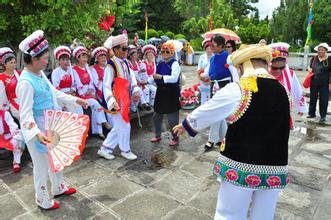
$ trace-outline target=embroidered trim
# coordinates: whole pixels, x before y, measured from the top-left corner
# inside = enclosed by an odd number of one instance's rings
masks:
[[[242,97],[240,102],[235,112],[226,119],[228,124],[232,124],[241,118],[244,114],[248,108],[250,104],[252,96],[252,92],[248,90],[243,89],[242,92]]]
[[[24,128],[30,130],[34,128],[35,127],[35,123],[33,122],[25,122],[23,125]]]
[[[240,86],[242,89],[242,95],[241,100],[235,112],[226,119],[226,120],[228,124],[232,124],[240,119],[244,114],[247,110],[250,105],[251,100],[252,96],[252,92],[258,92],[257,82],[257,78],[266,78],[275,79],[273,76],[267,73],[263,73],[259,74],[255,75],[257,76],[243,77],[240,80]]]
[[[217,176],[223,180],[242,187],[262,189],[266,189],[283,188],[288,184],[289,178],[287,170],[287,166],[273,166],[259,165],[247,164],[235,161],[221,155],[219,159],[215,163],[213,171]]]
[[[281,174],[288,173],[288,166],[279,166],[261,165],[257,165],[244,163],[233,160],[223,155],[220,155],[217,161],[218,162],[226,165],[232,167],[232,168],[241,170],[245,172],[252,172],[261,174],[263,173],[268,174],[283,173]]]

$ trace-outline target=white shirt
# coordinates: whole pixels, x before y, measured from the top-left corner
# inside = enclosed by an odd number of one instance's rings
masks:
[[[18,103],[20,107],[19,110],[21,129],[25,142],[29,142],[33,138],[39,133],[41,132],[36,123],[35,119],[33,115],[33,111],[32,109],[34,101],[34,88],[28,81],[24,80],[23,81],[19,81],[16,89],[16,93],[18,96]],[[56,89],[49,81],[46,76],[42,72],[42,77],[46,80],[52,91],[54,106],[55,109],[60,109],[57,103],[58,101],[69,106],[75,105],[73,106],[78,107],[76,103],[75,103],[78,98],[64,93]],[[29,125],[34,125],[30,128]]]
[[[55,88],[57,88],[63,92],[70,92],[70,90],[75,91],[76,91],[75,80],[73,76],[73,71],[71,67],[68,67],[68,69],[66,71],[64,70],[59,66],[60,67],[55,68],[52,73],[52,84],[53,84]],[[70,75],[72,80],[72,84],[70,88],[58,88],[62,79],[65,75]]]
[[[12,117],[8,111],[6,111],[4,115],[4,119],[6,123],[9,127],[9,128],[11,135],[12,136],[16,134],[17,132],[18,134],[18,126],[14,121]],[[4,124],[1,118],[0,119],[0,135],[3,135],[4,133]]]
[[[205,128],[206,128],[215,123],[224,120],[234,112],[239,104],[242,96],[241,89],[238,83],[233,82],[226,85],[226,86],[217,91],[213,97],[202,105],[189,114],[186,119],[191,128],[198,132]]]
[[[115,101],[115,99],[112,92],[112,83],[114,79],[114,74],[115,74],[113,69],[112,66],[108,65],[106,66],[103,82],[103,87],[104,97],[107,103],[107,105],[108,109],[112,109],[114,105]],[[117,58],[119,57],[114,56],[113,60],[117,66],[119,72],[117,73],[119,77],[124,78],[130,81],[131,88],[130,88],[132,92],[131,93],[139,92],[139,88],[137,87],[137,83],[135,75],[131,72],[130,68],[128,68],[123,59]]]
[[[93,81],[93,82],[95,86],[98,90],[102,91],[102,83],[103,81],[98,79],[100,78],[99,77],[97,72],[95,68],[93,67],[95,66],[91,66],[90,69]],[[104,66],[103,71],[105,71],[105,67]],[[100,67],[102,68],[101,65]]]
[[[74,80],[76,84],[77,91],[80,96],[84,96],[89,91],[87,90],[91,90],[95,92],[95,89],[91,72],[88,66],[86,65],[85,69],[86,69],[90,77],[90,80],[89,84],[83,85],[77,72],[76,72],[74,68],[73,71]],[[82,67],[77,67],[80,68]]]
[[[179,61],[174,61],[171,66],[171,75],[163,75],[163,79],[164,83],[176,83],[178,80],[181,70],[180,66],[178,62]]]

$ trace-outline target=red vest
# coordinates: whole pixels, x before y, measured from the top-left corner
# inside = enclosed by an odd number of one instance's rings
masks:
[[[94,67],[96,71],[98,76],[98,80],[101,81],[103,80],[104,74],[104,69],[101,67],[99,66],[101,65],[95,64]]]
[[[60,81],[59,86],[60,89],[65,88],[71,88],[72,84],[72,78],[70,74],[66,73],[62,78]]]
[[[144,61],[144,62],[146,65],[146,69],[148,76],[150,76],[154,74],[155,70],[155,63],[153,62],[152,64],[148,64],[147,61]]]
[[[18,110],[19,108],[19,106],[14,99],[17,97],[16,94],[16,88],[18,80],[17,79],[15,75],[11,76],[9,76],[3,73],[4,74],[0,74],[0,79],[3,83],[5,87],[6,93],[6,95],[9,101],[14,108]],[[22,72],[18,72],[19,75]]]
[[[138,71],[139,69],[139,64],[136,60],[135,62],[129,61],[129,67],[134,71]]]
[[[4,134],[6,134],[10,133],[10,129],[8,125],[5,120],[5,112],[7,111],[3,110],[0,110],[0,118],[2,121],[3,126],[4,130]]]
[[[75,65],[73,68],[74,68],[78,75],[82,84],[84,85],[88,85],[91,81],[90,75],[89,74],[86,69],[87,68],[82,69],[79,67]]]

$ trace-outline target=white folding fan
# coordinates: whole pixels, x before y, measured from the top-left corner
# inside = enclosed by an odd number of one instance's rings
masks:
[[[48,155],[50,163],[51,168],[53,172],[57,172],[61,170],[65,167],[70,165],[79,158],[82,153],[85,146],[85,142],[88,134],[90,121],[88,115],[79,115],[75,113],[61,111],[51,110],[47,110],[45,113],[45,124],[46,136],[51,140],[47,145],[48,151]]]

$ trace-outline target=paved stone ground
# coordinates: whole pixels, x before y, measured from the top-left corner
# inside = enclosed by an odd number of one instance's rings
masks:
[[[218,156],[217,149],[207,153],[203,153],[203,146],[207,139],[207,131],[200,133],[195,139],[184,136],[178,148],[172,149],[167,146],[171,133],[164,131],[161,144],[152,144],[148,141],[153,135],[153,128],[150,114],[142,118],[143,129],[138,127],[135,119],[132,124],[132,138],[131,143],[132,149],[138,156],[138,161],[129,162],[119,156],[119,151],[114,152],[118,157],[111,162],[98,157],[96,153],[101,141],[95,138],[89,138],[82,158],[72,166],[65,170],[66,181],[79,190],[74,196],[59,199],[62,207],[56,211],[42,211],[35,205],[31,162],[24,156],[24,167],[21,173],[15,175],[11,173],[10,160],[4,160],[7,154],[2,154],[0,166],[0,219],[136,219],[179,219],[196,220],[212,219],[215,211],[218,184],[212,174],[212,164]],[[331,129],[330,116],[326,125],[320,125],[313,121],[308,121],[303,118],[296,118],[297,128],[291,132],[289,151],[289,164],[292,180],[288,187],[281,193],[276,212],[276,219],[331,219],[331,184],[330,179],[331,169]],[[186,83],[191,85],[195,80],[191,72],[193,67],[183,67],[184,74],[188,76]],[[300,79],[304,74],[299,71]],[[182,112],[182,117],[188,112]]]

